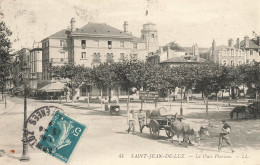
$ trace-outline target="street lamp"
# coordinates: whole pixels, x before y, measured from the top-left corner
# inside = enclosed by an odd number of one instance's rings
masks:
[[[22,138],[23,146],[23,153],[20,159],[20,161],[25,162],[25,161],[29,161],[30,159],[30,157],[28,155],[28,142],[27,135],[28,131],[27,126],[27,96],[28,88],[27,83],[23,80],[27,77],[24,75],[29,75],[26,72],[27,69],[31,69],[27,67],[25,67],[23,68],[24,72],[22,75],[22,82],[24,86],[24,116],[23,133],[23,140]]]
[[[180,115],[183,115],[183,111],[182,104],[183,101],[182,96],[182,86],[181,88],[181,104],[180,111]]]

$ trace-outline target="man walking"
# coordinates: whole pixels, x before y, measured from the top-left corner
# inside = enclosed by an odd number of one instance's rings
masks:
[[[140,130],[140,132],[141,134],[144,127],[145,123],[145,114],[144,114],[142,109],[140,109],[138,115],[138,119]]]
[[[224,120],[222,120],[222,124],[223,124],[221,133],[219,135],[219,139],[218,150],[220,151],[222,147],[222,143],[224,139],[226,142],[230,147],[232,152],[234,152],[232,144],[228,135],[230,133],[231,129],[230,125]]]
[[[132,128],[132,134],[135,134],[135,115],[133,110],[131,110],[128,116],[128,119],[129,127],[127,131],[129,133]]]

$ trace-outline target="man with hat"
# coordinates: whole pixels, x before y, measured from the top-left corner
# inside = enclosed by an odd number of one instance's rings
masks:
[[[128,116],[128,119],[129,127],[127,131],[129,133],[132,128],[133,133],[132,131],[132,134],[135,134],[135,115],[133,110],[131,110]]]
[[[140,133],[142,133],[142,131],[145,125],[145,115],[142,109],[140,109],[138,115],[138,120],[140,129]]]
[[[232,152],[234,152],[232,144],[228,135],[230,133],[231,129],[230,125],[224,120],[222,120],[222,124],[223,124],[221,132],[219,135],[219,139],[218,150],[220,151],[222,147],[222,143],[224,139],[226,142],[230,147]]]

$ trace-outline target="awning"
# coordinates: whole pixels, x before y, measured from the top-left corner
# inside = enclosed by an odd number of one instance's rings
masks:
[[[65,85],[65,83],[57,82],[53,83],[51,83],[39,89],[39,91],[44,92],[59,92],[64,91],[64,88],[66,88]]]

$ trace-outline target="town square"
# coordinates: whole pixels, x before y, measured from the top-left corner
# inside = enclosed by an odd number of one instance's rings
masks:
[[[68,0],[44,1],[17,0],[13,1],[0,0],[0,164],[99,164],[234,164],[259,164],[260,126],[260,47],[259,0],[247,1],[243,0],[231,1],[229,5],[223,0],[217,1],[184,1],[150,0],[136,1],[114,0],[110,1],[78,0],[74,2]]]

